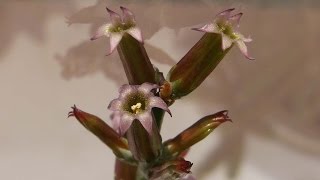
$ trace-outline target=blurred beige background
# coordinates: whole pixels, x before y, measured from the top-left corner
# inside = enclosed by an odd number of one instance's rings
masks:
[[[194,146],[187,159],[195,163],[191,171],[200,179],[209,180],[215,179],[224,180],[320,180],[320,67],[319,56],[320,9],[318,1],[261,1],[215,1],[211,0],[195,1],[114,1],[98,1],[72,0],[68,1],[38,0],[0,0],[0,147],[0,179],[9,180],[65,180],[69,179],[86,180],[101,180],[112,179],[113,175],[114,155],[100,141],[84,129],[75,119],[66,117],[71,105],[76,104],[79,108],[97,115],[109,122],[108,118],[110,113],[106,108],[110,100],[117,96],[117,88],[126,81],[117,53],[106,58],[107,38],[102,38],[91,43],[89,39],[98,26],[108,21],[105,9],[106,5],[119,12],[118,5],[124,5],[134,11],[146,39],[146,47],[156,66],[166,73],[173,64],[178,61],[195,42],[201,37],[201,33],[188,30],[211,20],[217,12],[229,7],[235,7],[244,14],[241,24],[241,32],[252,37],[254,41],[248,45],[250,54],[255,57],[257,61],[247,61],[235,47],[225,59],[203,84],[189,96],[180,100],[171,109],[174,118],[166,117],[162,132],[164,140],[172,137],[204,115],[228,108],[234,123],[226,123],[202,142]]]

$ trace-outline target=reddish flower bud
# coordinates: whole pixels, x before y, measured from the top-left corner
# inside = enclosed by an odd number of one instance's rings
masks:
[[[114,130],[102,120],[98,117],[91,114],[85,112],[79,109],[74,105],[71,109],[73,110],[68,113],[68,117],[70,117],[74,116],[84,127],[95,135],[111,149],[118,158],[126,159],[128,160],[132,160],[131,154],[128,149],[128,145],[125,139],[123,138]]]
[[[221,111],[219,112],[202,118],[187,129],[182,132],[174,138],[169,140],[165,142],[164,143],[165,152],[175,157],[180,155],[180,153],[181,153],[190,147],[203,139],[208,135],[217,127],[223,123],[227,121],[231,121],[227,114],[227,111]]]

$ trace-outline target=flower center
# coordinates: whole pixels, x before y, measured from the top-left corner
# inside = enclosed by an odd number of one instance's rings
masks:
[[[112,27],[107,31],[118,33],[123,32],[135,26],[135,24],[133,23],[120,23],[116,24],[112,25]]]
[[[234,40],[239,38],[235,32],[234,33],[232,25],[228,22],[218,22],[217,25],[220,30],[220,32],[221,32],[226,35],[230,38]]]
[[[134,114],[138,114],[142,109],[141,110],[142,104],[140,102],[136,103],[136,104],[131,106],[131,110],[132,110]]]
[[[135,92],[129,95],[128,96],[124,101],[123,108],[122,106],[123,110],[124,110],[133,114],[137,114],[142,113],[148,108],[145,106],[148,106],[147,98],[143,93],[139,92]]]

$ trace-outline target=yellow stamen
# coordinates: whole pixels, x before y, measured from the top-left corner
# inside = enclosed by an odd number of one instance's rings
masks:
[[[141,110],[142,103],[141,105],[141,103],[137,103],[137,104],[131,106],[132,111],[136,114],[140,112]]]

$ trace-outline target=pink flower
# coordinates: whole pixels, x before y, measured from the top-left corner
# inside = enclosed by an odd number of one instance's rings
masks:
[[[113,125],[116,131],[117,131],[122,135],[128,130],[132,123],[135,119],[139,120],[142,125],[150,135],[152,132],[152,125],[153,121],[152,108],[155,107],[160,108],[166,111],[171,115],[171,113],[166,104],[161,98],[156,96],[150,91],[154,89],[158,88],[158,85],[148,83],[144,83],[141,85],[123,85],[119,90],[119,94],[120,92],[119,98],[112,100],[107,108],[115,112],[112,113],[113,119]]]
[[[237,31],[236,31],[239,26],[240,19],[243,14],[244,13],[238,13],[234,15],[231,15],[231,13],[234,9],[233,7],[232,9],[228,9],[222,12],[217,15],[212,23],[207,24],[200,28],[192,28],[195,30],[204,32],[211,33],[221,34],[222,38],[222,49],[224,50],[229,48],[234,43],[236,43],[243,55],[247,58],[251,60],[254,60],[254,58],[250,57],[248,54],[247,46],[245,44],[246,42],[250,42],[253,40],[250,38],[245,38],[242,34]],[[233,27],[236,26],[236,28]]]
[[[120,8],[122,11],[122,17],[117,13],[107,8],[106,8],[110,16],[111,22],[103,25],[98,29],[96,33],[91,39],[91,40],[95,40],[102,36],[105,36],[110,37],[110,49],[108,55],[112,53],[120,42],[124,34],[127,33],[129,34],[137,40],[142,43],[143,43],[143,39],[142,37],[141,30],[136,26],[136,22],[133,13],[126,8],[121,6]]]

